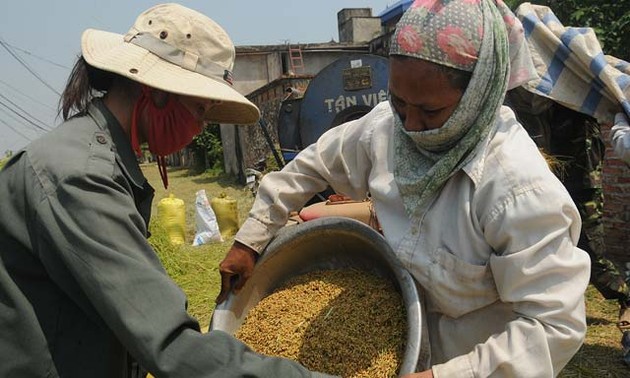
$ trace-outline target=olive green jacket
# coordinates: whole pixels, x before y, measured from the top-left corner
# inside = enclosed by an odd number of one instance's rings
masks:
[[[100,100],[94,100],[85,114],[71,119],[32,143],[10,160],[0,175],[0,377],[130,377],[133,359],[157,377],[308,377],[317,375],[288,360],[260,356],[232,337],[222,332],[201,333],[197,321],[186,313],[186,297],[180,288],[169,278],[147,240],[153,190],[141,173],[128,139],[118,122]]]

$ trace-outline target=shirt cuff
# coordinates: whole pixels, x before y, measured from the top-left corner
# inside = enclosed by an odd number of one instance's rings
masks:
[[[254,218],[248,217],[235,236],[235,240],[250,247],[260,254],[274,236],[267,226]]]
[[[474,378],[472,366],[468,355],[464,355],[453,358],[445,363],[432,366],[432,370],[434,378],[464,377]]]

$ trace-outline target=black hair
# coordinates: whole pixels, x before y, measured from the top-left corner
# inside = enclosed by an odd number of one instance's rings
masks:
[[[62,116],[64,121],[75,115],[84,114],[90,101],[96,94],[107,92],[111,87],[114,80],[118,75],[94,67],[88,64],[82,56],[79,56],[73,68],[59,101],[58,114]]]

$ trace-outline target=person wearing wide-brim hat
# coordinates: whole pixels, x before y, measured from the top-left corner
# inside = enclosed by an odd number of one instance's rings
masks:
[[[305,377],[318,376],[292,361],[258,355],[227,334],[219,332],[201,333],[198,322],[186,313],[186,297],[165,272],[147,239],[153,190],[140,171],[135,153],[144,141],[155,155],[165,156],[188,144],[206,122],[251,124],[259,119],[259,109],[231,87],[231,72],[235,56],[234,47],[224,30],[208,17],[175,3],[156,6],[141,14],[126,36],[94,30],[85,30],[82,40],[82,56],[76,63],[60,102],[64,123],[17,153],[0,174],[0,360],[0,377],[143,377],[145,369],[157,377],[230,377],[234,376]]]

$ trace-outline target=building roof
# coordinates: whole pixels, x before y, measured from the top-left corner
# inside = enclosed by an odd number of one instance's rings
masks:
[[[330,41],[331,42],[317,43],[292,43],[290,44],[293,48],[299,46],[303,52],[314,51],[343,51],[352,50],[363,51],[368,47],[367,43],[338,42]],[[279,45],[247,45],[235,46],[236,53],[239,55],[278,52],[284,52],[288,50],[289,44],[277,44]]]
[[[384,24],[393,19],[402,15],[409,7],[412,4],[413,0],[400,0],[393,4],[394,5],[389,6],[377,16],[381,19],[381,23]]]

